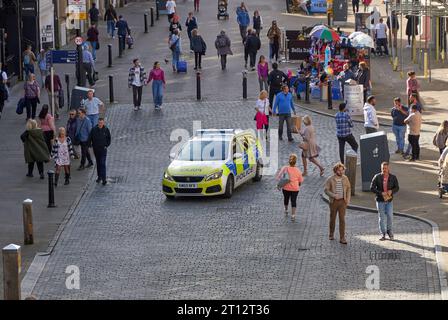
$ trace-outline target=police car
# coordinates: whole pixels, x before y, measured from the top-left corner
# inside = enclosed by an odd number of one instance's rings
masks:
[[[235,189],[249,180],[260,181],[262,177],[262,148],[260,142],[252,131],[248,131],[229,129],[206,129],[196,131],[193,137],[181,147],[179,152],[169,156],[173,160],[164,173],[162,184],[162,190],[168,199],[172,199],[176,196],[208,196],[223,195],[227,198],[231,197]]]

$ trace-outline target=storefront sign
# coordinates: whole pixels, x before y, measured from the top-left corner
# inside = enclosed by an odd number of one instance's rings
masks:
[[[309,57],[310,56],[311,40],[290,40],[288,43],[288,55],[290,60],[303,60]]]
[[[344,102],[346,102],[346,106],[348,111],[350,115],[362,115],[363,113],[364,100],[363,95],[363,85],[344,85]]]
[[[311,13],[326,13],[327,11],[327,0],[311,0],[311,2],[310,9]]]
[[[69,19],[74,20],[86,20],[87,18],[86,0],[68,0],[68,3],[67,12],[69,16]]]

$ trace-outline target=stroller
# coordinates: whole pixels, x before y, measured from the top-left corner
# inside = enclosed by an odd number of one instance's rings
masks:
[[[218,9],[217,18],[219,21],[221,17],[224,17],[224,19],[229,19],[229,14],[227,10],[228,4],[228,0],[218,0]]]

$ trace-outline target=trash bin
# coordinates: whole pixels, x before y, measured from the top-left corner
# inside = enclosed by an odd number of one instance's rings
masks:
[[[361,135],[360,140],[361,169],[362,179],[362,191],[370,191],[370,186],[373,176],[381,171],[381,162],[388,162],[390,158],[386,133],[383,131],[374,133]]]

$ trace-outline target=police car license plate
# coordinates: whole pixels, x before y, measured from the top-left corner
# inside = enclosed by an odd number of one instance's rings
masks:
[[[179,183],[177,187],[180,188],[184,188],[188,189],[192,188],[196,188],[199,186],[195,183]]]

